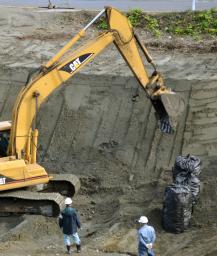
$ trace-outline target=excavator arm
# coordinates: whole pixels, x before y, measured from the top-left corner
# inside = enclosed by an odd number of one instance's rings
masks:
[[[108,46],[113,42],[121,54],[137,79],[139,83],[151,100],[157,112],[161,125],[162,131],[170,133],[172,128],[169,121],[168,109],[165,105],[170,106],[170,109],[174,110],[174,104],[171,108],[171,99],[175,94],[163,84],[163,79],[156,70],[152,60],[147,51],[139,39],[134,33],[131,25],[126,17],[116,9],[107,6],[92,22],[82,30],[51,59],[47,64],[42,67],[37,75],[29,81],[27,85],[23,88],[17,98],[13,111],[12,124],[8,151],[8,155],[14,155],[19,159],[23,159],[28,162],[32,163],[36,163],[37,129],[32,129],[33,121],[36,117],[37,112],[41,105],[50,94],[67,80],[74,75],[83,67],[92,60]],[[85,30],[105,11],[109,28],[107,31],[71,53],[69,51],[74,44],[85,34]],[[144,54],[146,58],[154,67],[154,72],[150,77],[148,75],[139,52],[139,47]],[[177,110],[174,111],[177,115],[177,111],[180,106],[176,101]],[[162,100],[165,95],[164,103]]]

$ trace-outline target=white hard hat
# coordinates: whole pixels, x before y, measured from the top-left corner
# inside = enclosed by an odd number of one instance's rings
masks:
[[[72,204],[72,199],[68,197],[68,198],[65,199],[65,205],[69,205]]]
[[[137,221],[140,223],[147,224],[148,222],[148,218],[145,216],[141,216],[139,220]]]

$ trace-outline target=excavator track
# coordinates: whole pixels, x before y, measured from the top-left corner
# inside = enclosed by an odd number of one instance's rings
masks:
[[[48,192],[57,192],[61,194],[62,195],[69,197],[73,197],[79,190],[81,185],[80,182],[79,178],[75,175],[71,174],[51,174],[52,178],[46,186],[45,190],[43,191]]]
[[[20,190],[13,192],[1,193],[0,196],[0,202],[1,206],[0,215],[21,214],[32,214],[43,215],[49,217],[57,217],[64,205],[64,197],[58,193],[46,193],[32,192],[25,190]]]
[[[36,191],[37,187],[32,187],[33,191],[25,190],[18,190],[10,192],[6,191],[0,193],[0,216],[25,214],[32,214],[41,215],[49,217],[57,217],[64,206],[65,197],[73,197],[78,191],[80,187],[80,181],[77,176],[69,174],[54,174],[51,181],[47,184],[43,185],[39,192]]]

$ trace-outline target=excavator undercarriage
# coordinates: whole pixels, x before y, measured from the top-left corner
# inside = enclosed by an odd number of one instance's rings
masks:
[[[80,181],[77,176],[70,174],[52,174],[52,179],[46,184],[40,184],[36,186],[28,187],[25,189],[18,189],[11,191],[13,192],[7,190],[0,193],[0,216],[5,216],[15,214],[33,214],[42,215],[50,217],[57,217],[64,205],[65,197],[72,197],[79,191],[80,187]]]
[[[43,167],[36,163],[26,163],[23,159],[18,159],[14,156],[7,156],[7,149],[9,141],[11,125],[10,121],[0,122],[0,191],[1,189],[0,197],[0,216],[6,216],[16,214],[36,214],[51,217],[59,216],[58,215],[64,206],[65,197],[72,197],[80,190],[80,181],[77,176],[70,174],[47,174]],[[14,191],[10,191],[12,187]]]

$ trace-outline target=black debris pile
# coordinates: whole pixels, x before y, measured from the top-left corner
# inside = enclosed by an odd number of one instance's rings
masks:
[[[200,187],[200,183],[199,176],[201,172],[201,161],[198,157],[190,155],[185,156],[177,156],[175,162],[174,166],[172,170],[173,179],[173,183],[166,187],[165,191],[164,200],[162,221],[163,227],[166,231],[176,233],[180,233],[187,229],[189,225],[193,210],[193,205],[195,205],[199,197]]]

